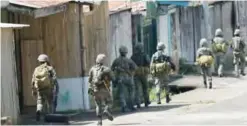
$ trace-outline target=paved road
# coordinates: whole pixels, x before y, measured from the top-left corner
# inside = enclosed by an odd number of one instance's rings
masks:
[[[214,77],[213,81],[215,84],[212,90],[200,88],[184,93],[174,96],[172,101],[170,104],[166,104],[158,105],[153,102],[149,108],[143,108],[134,113],[118,114],[119,113],[114,114],[115,119],[112,123],[106,119],[102,124],[109,125],[203,125],[210,125],[214,124],[223,125],[236,125],[238,124],[247,125],[247,77],[243,77],[239,79],[235,78],[228,77],[224,78],[220,78]],[[94,112],[84,113],[72,119],[71,124],[78,125],[96,125],[97,119]],[[197,77],[186,77],[183,82],[187,82],[189,81],[197,84],[201,84],[201,78]],[[36,124],[34,118],[31,118],[31,120],[27,120],[26,124]]]
[[[157,105],[153,104],[150,108],[146,109],[139,110],[139,112],[122,115],[117,116],[113,122],[106,120],[104,122],[105,125],[247,125],[247,77],[244,77],[240,79],[232,78],[225,78],[223,79],[215,78],[215,82],[219,83],[213,90],[209,90],[201,88],[182,94],[174,98],[173,102],[170,104]],[[95,120],[88,121],[77,121],[73,124],[84,124],[89,125],[96,124]]]

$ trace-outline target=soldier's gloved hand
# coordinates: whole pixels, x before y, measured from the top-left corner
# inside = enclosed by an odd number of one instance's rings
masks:
[[[94,92],[92,88],[89,88],[88,90],[88,94],[93,95]]]
[[[37,91],[33,90],[32,91],[32,96],[36,97],[37,95]]]

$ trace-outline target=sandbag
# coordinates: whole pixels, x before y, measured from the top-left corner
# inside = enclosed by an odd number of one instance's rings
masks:
[[[170,71],[170,67],[168,63],[166,62],[162,63],[156,63],[151,65],[150,68],[151,74],[153,75],[168,74]]]
[[[214,52],[224,52],[224,54],[227,50],[227,46],[226,43],[213,43],[212,46],[212,50],[214,50]]]
[[[204,55],[205,56],[201,56],[198,58],[197,59],[198,64],[202,66],[211,66],[213,64],[214,60],[212,56]]]

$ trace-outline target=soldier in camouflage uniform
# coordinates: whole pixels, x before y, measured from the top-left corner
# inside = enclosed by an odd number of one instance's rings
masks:
[[[211,65],[207,65],[203,64],[202,66],[201,64],[201,69],[203,76],[203,80],[205,88],[207,88],[207,82],[208,80],[210,90],[212,87],[212,74],[211,70],[212,64]],[[211,50],[208,46],[208,44],[207,40],[204,38],[200,40],[200,47],[197,51],[197,58],[200,58],[202,56],[212,56],[213,58],[213,54]]]
[[[214,50],[213,49],[214,56],[215,54],[216,62],[216,67],[214,68],[218,68],[218,75],[221,77],[223,77],[224,64],[225,60],[225,56],[226,52],[218,52]],[[227,46],[228,44],[223,37],[223,34],[221,29],[216,29],[215,34],[215,36],[213,40],[213,43],[225,43]]]
[[[145,54],[143,49],[143,45],[141,43],[137,43],[134,48],[134,52],[132,56],[131,55],[131,59],[135,62],[138,67],[136,71],[134,76],[135,84],[135,98],[137,106],[137,108],[140,108],[140,91],[139,87],[142,86],[144,101],[146,108],[150,103],[149,98],[148,87],[147,76],[149,72],[148,70],[149,70],[150,59],[149,59],[148,55]]]
[[[235,66],[235,68],[236,76],[239,77],[239,70],[240,68],[240,72],[244,77],[245,75],[244,71],[245,65],[245,53],[244,51],[245,47],[245,43],[241,37],[240,36],[240,30],[238,29],[236,29],[234,33],[234,38],[233,36],[231,47],[233,50],[234,61],[233,62]],[[241,65],[240,67],[239,69],[239,65]]]
[[[119,49],[120,56],[113,61],[111,68],[114,71],[116,79],[116,85],[119,91],[120,96],[120,100],[122,112],[125,112],[127,107],[131,110],[135,110],[134,105],[134,87],[133,78],[133,73],[136,69],[137,67],[135,63],[130,59],[127,58],[126,55],[128,51],[126,47],[125,46],[121,46]],[[128,99],[129,99],[127,103],[126,102],[125,90],[127,90],[128,94]]]
[[[36,116],[36,120],[39,121],[41,113],[45,114],[48,113],[54,113],[56,109],[57,101],[57,95],[59,91],[59,86],[57,81],[55,69],[49,64],[49,59],[47,55],[43,54],[40,54],[37,60],[39,61],[40,65],[41,66],[36,67],[33,74],[32,81],[32,95],[37,98],[37,105]],[[36,69],[43,65],[47,65],[48,71],[49,71],[49,75],[52,86],[48,88],[42,89],[36,87],[35,84],[36,83],[35,74]]]
[[[161,91],[163,87],[164,86],[166,93],[166,102],[169,103],[171,99],[170,98],[169,94],[170,90],[168,86],[169,80],[169,76],[168,74],[170,73],[165,73],[163,74],[159,74],[154,76],[156,88],[157,104],[161,104],[161,100],[160,97]],[[168,56],[164,53],[165,45],[163,43],[159,42],[157,46],[157,52],[156,52],[152,55],[151,62],[151,67],[153,64],[167,62],[171,68],[171,69],[175,71],[175,66],[170,57]]]
[[[96,104],[96,114],[99,119],[98,124],[98,125],[102,125],[102,116],[105,115],[109,118],[108,119],[112,121],[113,119],[113,117],[109,110],[110,109],[112,104],[112,100],[110,92],[110,81],[113,80],[113,76],[111,70],[106,66],[104,66],[105,60],[105,55],[103,54],[99,54],[96,59],[96,65],[91,68],[89,74],[89,82],[90,84],[88,92],[90,94],[93,96]]]

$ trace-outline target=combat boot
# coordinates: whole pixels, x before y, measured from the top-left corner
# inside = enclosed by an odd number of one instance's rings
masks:
[[[207,88],[207,81],[204,81],[204,87]]]
[[[124,113],[126,112],[126,108],[125,107],[121,107],[121,112]]]
[[[212,82],[210,82],[209,85],[209,89],[212,89]]]
[[[145,103],[145,107],[147,107],[152,103],[149,101]]]
[[[114,119],[110,112],[109,111],[105,111],[104,114],[105,115],[107,116],[108,120],[113,121]]]
[[[157,104],[161,104],[160,94],[155,95],[157,96]]]
[[[172,100],[171,99],[169,95],[168,93],[166,96],[166,103],[168,103]]]
[[[36,121],[40,121],[41,112],[39,111],[37,111],[36,114]]]
[[[241,75],[243,76],[247,75],[243,72],[241,72]]]
[[[99,120],[97,124],[97,126],[102,126],[102,120]]]
[[[140,104],[137,104],[137,108],[140,109],[141,108]]]

